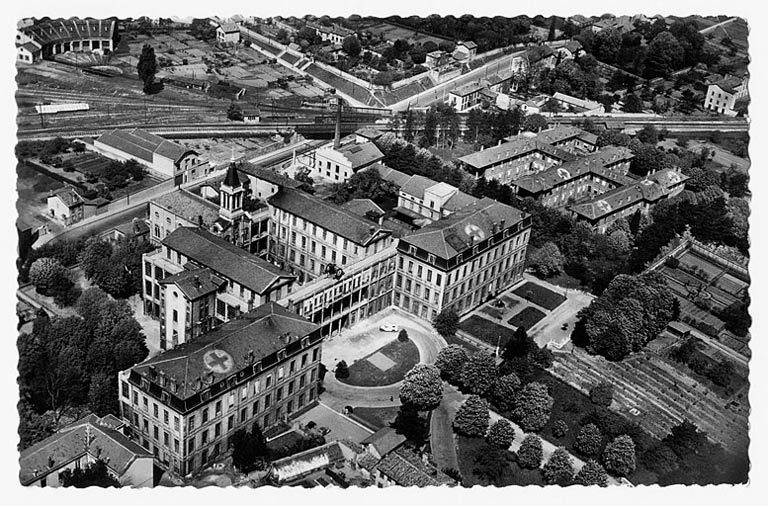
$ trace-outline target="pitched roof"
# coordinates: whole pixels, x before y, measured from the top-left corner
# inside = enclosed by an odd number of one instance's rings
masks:
[[[340,206],[343,208],[357,215],[364,216],[368,213],[373,213],[377,215],[381,215],[385,214],[383,209],[370,199],[353,199]]]
[[[219,290],[227,282],[206,268],[195,268],[182,271],[174,275],[167,277],[160,281],[160,285],[176,284],[186,297],[193,300]]]
[[[64,187],[54,191],[51,196],[60,198],[65,205],[69,208],[71,208],[77,205],[81,205],[84,202],[82,198],[73,188],[69,187]]]
[[[593,144],[597,141],[597,136],[593,135],[579,128],[572,126],[565,125],[563,126],[558,126],[541,132],[536,135],[536,139],[546,143],[555,145],[555,144],[577,138],[587,141],[594,139]]]
[[[388,235],[391,231],[382,228],[375,222],[355,214],[346,209],[303,192],[287,188],[283,188],[268,199],[269,204],[326,229],[357,244],[364,246],[381,232]]]
[[[107,416],[103,419],[91,414],[63,428],[55,434],[21,452],[19,461],[20,467],[19,477],[22,484],[27,485],[54,471],[86,454],[100,458],[120,477],[137,458],[152,458],[152,454],[113,428],[115,422]]]
[[[200,228],[179,227],[163,239],[163,244],[187,257],[197,264],[209,268],[217,274],[229,279],[261,295],[265,294],[277,282],[282,279],[291,279],[295,277],[284,273],[270,263]]]
[[[384,133],[378,129],[374,127],[369,126],[365,126],[355,131],[354,133],[359,136],[364,137],[372,141],[377,139],[383,135]]]
[[[473,41],[463,41],[456,45],[462,45],[470,49],[477,48],[477,44]]]
[[[648,179],[646,179],[635,184],[617,188],[602,195],[591,201],[584,203],[570,206],[570,209],[577,214],[593,221],[609,215],[642,201],[649,203],[653,203],[663,197],[667,192],[657,183]]]
[[[742,80],[736,77],[732,76],[728,76],[715,82],[711,83],[711,85],[717,86],[727,93],[735,94],[737,90],[735,89],[740,86],[743,82]]]
[[[553,49],[546,45],[537,45],[526,50],[525,55],[530,62],[534,63],[546,58],[554,55],[555,53]]]
[[[241,183],[237,173],[238,171],[234,161],[228,166],[226,175],[223,184],[231,188],[239,188],[241,185]]]
[[[177,163],[185,153],[192,151],[183,146],[167,140],[161,137],[143,130],[137,128],[130,130],[115,129],[100,136],[95,140],[136,157],[149,163],[153,163],[153,154],[157,154],[172,160]]]
[[[404,435],[398,434],[394,428],[390,427],[384,427],[360,442],[363,445],[372,445],[382,457],[391,452],[405,443],[407,439]]]
[[[391,168],[381,163],[376,162],[364,170],[369,170],[376,169],[384,180],[388,181],[400,187],[401,187],[412,177],[404,173]]]
[[[171,212],[195,225],[200,225],[200,220],[202,217],[202,226],[210,228],[219,217],[219,206],[205,199],[199,197],[183,189],[178,190],[161,196],[151,201],[155,204]]]
[[[239,33],[239,28],[237,24],[235,23],[222,23],[218,26],[226,33]]]
[[[474,83],[469,83],[453,90],[449,93],[459,96],[465,96],[473,94],[478,92],[485,88],[485,84],[481,82],[472,82]]]
[[[168,380],[175,384],[175,395],[183,400],[195,394],[204,384],[200,383],[206,375],[212,375],[214,382],[224,378],[285,348],[289,342],[286,336],[290,336],[290,342],[295,342],[317,330],[319,326],[273,302],[269,302],[226,323],[212,331],[197,337],[149,359],[132,368],[140,374],[146,374],[152,371],[156,373],[162,372]]]
[[[583,99],[578,98],[558,92],[556,92],[553,96],[554,99],[564,103],[588,110],[597,109],[603,105],[594,101]]]
[[[114,18],[104,19],[85,19],[75,18],[63,19],[59,18],[46,21],[42,23],[38,23],[22,28],[21,31],[42,45],[54,43],[88,39],[92,38],[107,39],[113,38],[116,25]]]
[[[498,163],[511,159],[524,156],[529,153],[539,151],[562,161],[569,161],[577,158],[575,155],[555,146],[529,138],[518,138],[487,149],[469,154],[459,158],[458,160],[476,169],[481,170]]]
[[[455,485],[455,481],[451,478],[443,473],[433,466],[426,463],[417,455],[413,451],[404,448],[400,448],[384,457],[375,467],[383,474],[400,486],[415,486],[419,487],[449,485]]]
[[[337,151],[341,153],[350,161],[353,172],[383,159],[384,155],[373,142],[367,142],[365,143],[350,143],[340,147]]]
[[[249,176],[271,183],[279,187],[298,188],[301,184],[301,183],[289,177],[270,169],[267,169],[253,164],[249,162],[238,162],[238,167],[239,171]]]
[[[449,216],[434,222],[401,239],[401,243],[413,245],[444,259],[449,259],[470,248],[475,244],[491,236],[497,232],[497,228],[503,220],[505,229],[525,219],[526,214],[515,208],[488,198],[482,198],[458,210]]]
[[[17,46],[33,54],[41,51],[40,47],[34,43],[32,42],[27,42],[27,43]]]
[[[400,191],[413,196],[419,199],[423,199],[425,190],[436,185],[436,182],[426,177],[419,175],[413,175],[401,186]]]
[[[301,477],[313,472],[324,469],[344,460],[343,454],[338,442],[335,441],[277,460],[272,463],[273,471],[280,483]]]

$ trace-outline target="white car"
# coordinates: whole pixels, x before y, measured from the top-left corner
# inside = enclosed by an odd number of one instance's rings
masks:
[[[382,324],[384,325],[380,326],[380,330],[386,332],[398,332],[400,328],[396,325],[392,324]]]

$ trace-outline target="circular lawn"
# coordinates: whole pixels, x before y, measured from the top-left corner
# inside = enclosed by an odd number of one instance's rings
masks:
[[[419,361],[420,357],[418,349],[411,339],[403,342],[396,339],[369,355],[354,362],[348,368],[350,375],[346,378],[339,378],[340,382],[350,385],[363,387],[386,386],[399,382]]]

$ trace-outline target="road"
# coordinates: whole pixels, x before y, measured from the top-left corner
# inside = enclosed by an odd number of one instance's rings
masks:
[[[478,80],[486,75],[491,74],[510,64],[513,58],[523,53],[526,48],[524,48],[519,51],[501,57],[497,60],[467,73],[408,98],[389,107],[394,112],[406,110],[410,106],[426,107],[436,102],[443,101],[450,91],[457,88]]]
[[[73,240],[82,237],[102,232],[121,224],[131,222],[134,217],[141,219],[146,217],[147,209],[147,203],[144,201],[137,203],[113,213],[107,213],[96,219],[89,221],[81,226],[74,226],[64,230],[60,233],[55,235],[42,236],[35,245],[36,248],[48,242],[64,240]]]
[[[705,34],[721,26],[723,26],[739,19],[737,17],[733,17],[724,21],[703,29],[699,31],[699,33],[704,34]]]

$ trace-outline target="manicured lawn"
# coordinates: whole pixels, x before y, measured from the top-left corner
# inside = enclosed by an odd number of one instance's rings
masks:
[[[551,311],[563,303],[567,299],[563,295],[553,292],[553,291],[532,282],[526,282],[525,284],[513,291],[513,293],[542,307]]]
[[[507,462],[501,465],[500,476],[496,479],[491,479],[478,474],[476,462],[478,457],[487,451],[486,444],[484,438],[469,438],[462,436],[457,436],[458,447],[457,453],[459,468],[463,481],[462,485],[468,487],[475,485],[493,485],[498,486],[521,485],[545,485],[540,469],[527,470],[518,466],[511,452],[507,452]]]
[[[494,307],[490,305],[485,305],[479,310],[495,319],[500,319],[503,317],[504,311],[501,309]]]
[[[460,323],[459,328],[478,339],[495,347],[499,343],[501,349],[503,349],[510,337],[513,331],[511,329],[495,323],[487,319],[477,315],[472,315],[466,320]]]
[[[522,310],[510,319],[508,321],[509,324],[516,327],[524,327],[526,330],[531,328],[543,318],[547,315],[538,309],[531,306],[527,306]]]
[[[418,349],[412,341],[401,342],[397,339],[364,358],[359,360],[349,366],[349,377],[339,380],[344,383],[357,386],[383,386],[392,384],[402,380],[406,373],[418,363],[420,358]],[[377,353],[382,353],[396,364],[384,371],[367,360],[367,358]]]
[[[474,344],[467,341],[458,336],[446,337],[444,335],[444,338],[449,345],[454,344],[464,347],[467,351],[471,353],[476,352],[480,350],[480,348]]]
[[[394,421],[399,410],[399,406],[395,407],[385,407],[381,408],[361,407],[355,407],[353,412],[350,416],[371,429],[376,431],[382,428],[390,426],[390,423]]]

